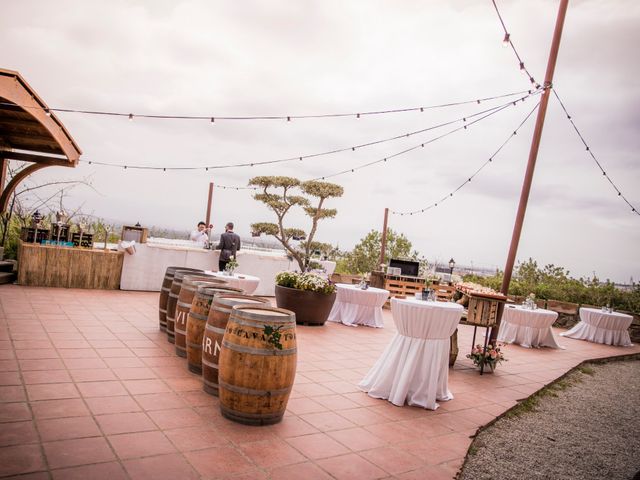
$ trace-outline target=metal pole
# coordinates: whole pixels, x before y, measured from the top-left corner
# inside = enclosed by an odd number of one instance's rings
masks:
[[[207,206],[205,224],[206,222],[206,227],[209,228],[211,212],[212,201],[214,184],[213,182],[210,182],[208,196],[208,201]]]
[[[504,276],[500,292],[507,296],[511,279],[529,196],[538,152],[547,108],[552,86],[554,72],[556,64],[564,22],[568,5],[568,0],[560,0],[558,12],[544,82],[544,91],[540,102],[525,175],[521,192],[520,200],[514,225],[510,247],[505,267]],[[491,340],[495,341],[500,321],[499,315],[497,326],[492,329]]]
[[[386,247],[387,231],[388,215],[389,209],[385,208],[383,225],[382,234],[381,245],[381,249],[379,261],[379,265],[385,264],[384,257],[385,259]]]

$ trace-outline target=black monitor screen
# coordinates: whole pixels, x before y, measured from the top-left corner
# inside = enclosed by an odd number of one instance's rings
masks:
[[[391,259],[389,265],[391,267],[396,267],[401,269],[402,275],[411,276],[419,276],[419,262],[405,260]]]

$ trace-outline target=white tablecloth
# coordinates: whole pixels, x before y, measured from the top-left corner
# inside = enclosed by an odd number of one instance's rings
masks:
[[[147,244],[136,244],[136,253],[124,257],[120,288],[124,290],[160,291],[167,266],[181,266],[206,270],[218,270],[219,251],[208,250],[186,246],[145,243]],[[275,277],[277,273],[297,268],[297,262],[290,262],[285,255],[277,252],[266,252],[243,249],[236,254],[239,266],[234,273],[254,275],[261,280],[254,294],[260,295],[274,296],[275,292]]]
[[[381,328],[383,327],[383,318],[382,307],[386,301],[389,295],[389,291],[382,289],[370,287],[366,290],[360,289],[357,285],[343,284],[336,284],[337,289],[337,293],[335,302],[328,318],[328,321],[341,322],[346,325],[352,326],[363,325]]]
[[[596,343],[621,346],[633,346],[630,339],[628,329],[632,322],[633,317],[629,315],[617,312],[609,313],[605,313],[598,309],[588,308],[580,308],[579,312],[581,321],[570,330],[560,335],[570,338],[586,340]]]
[[[556,341],[553,335],[552,326],[559,314],[550,310],[540,309],[532,310],[523,308],[522,306],[506,306],[504,310],[498,335],[498,341],[509,343],[516,343],[527,348],[544,346],[554,348],[563,348]]]
[[[260,278],[251,275],[234,273],[231,277],[218,271],[206,271],[206,273],[227,281],[229,286],[235,288],[239,288],[243,290],[245,294],[250,295],[256,291],[260,282]]]
[[[406,403],[434,410],[438,407],[436,400],[445,401],[454,398],[448,388],[448,367],[450,344],[450,336],[454,333],[463,312],[463,307],[459,304],[444,302],[426,302],[412,298],[406,299],[391,298],[392,315],[398,331],[388,346],[364,379],[360,382],[359,387],[373,397],[387,399],[395,405],[401,406]]]

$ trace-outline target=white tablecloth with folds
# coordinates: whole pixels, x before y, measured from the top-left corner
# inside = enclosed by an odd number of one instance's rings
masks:
[[[527,348],[544,346],[554,348],[563,348],[556,341],[553,335],[552,326],[558,316],[558,313],[544,309],[535,309],[537,310],[526,309],[521,306],[506,306],[503,313],[497,339],[502,342],[509,343],[515,343]]]
[[[171,245],[147,243],[145,244],[136,244],[136,251],[134,255],[125,254],[124,257],[120,288],[126,290],[160,291],[167,266],[180,266],[217,271],[220,251],[208,250],[193,246]],[[297,267],[297,263],[289,261],[284,254],[276,252],[267,252],[244,249],[236,253],[239,266],[235,271],[236,274],[249,274],[257,277],[261,280],[253,294],[271,296],[275,295],[275,277],[278,272],[289,270]]]
[[[571,329],[561,335],[569,338],[586,340],[597,343],[620,346],[634,346],[631,342],[628,330],[633,320],[633,316],[617,312],[605,313],[598,309],[588,308],[582,307],[579,312],[581,321]]]
[[[448,388],[448,367],[450,344],[450,336],[454,333],[463,312],[462,305],[445,302],[427,302],[411,298],[407,299],[391,298],[391,311],[398,331],[391,342],[358,386],[372,397],[387,399],[395,405],[401,406],[405,403],[434,410],[438,407],[436,400],[444,401],[454,399]]]
[[[389,291],[382,289],[371,287],[365,290],[360,289],[357,285],[343,284],[336,284],[337,290],[336,299],[327,321],[337,322],[341,322],[346,325],[352,326],[363,325],[381,328],[383,327],[383,318],[382,307],[386,301],[389,295]]]
[[[260,278],[251,275],[234,273],[234,274],[230,276],[218,271],[206,271],[206,273],[226,281],[230,287],[243,289],[244,294],[251,295],[256,291],[260,282]]]

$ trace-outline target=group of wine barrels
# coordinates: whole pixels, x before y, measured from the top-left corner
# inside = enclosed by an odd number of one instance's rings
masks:
[[[203,391],[220,397],[221,415],[236,422],[253,425],[266,425],[279,422],[284,414],[295,376],[297,357],[295,314],[291,311],[272,307],[268,299],[243,294],[242,290],[228,286],[225,280],[199,270],[173,266],[167,268],[161,291],[159,303],[160,330],[167,333],[168,341],[175,344],[176,355],[187,358],[187,368],[193,373],[203,376]]]

